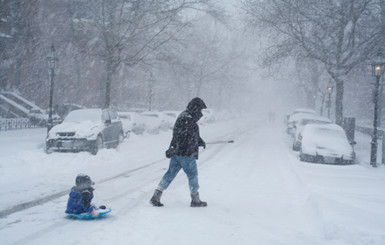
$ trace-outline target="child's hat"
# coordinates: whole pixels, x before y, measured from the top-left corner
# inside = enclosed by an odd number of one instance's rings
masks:
[[[95,184],[88,175],[84,174],[78,174],[76,178],[76,186],[90,186]]]

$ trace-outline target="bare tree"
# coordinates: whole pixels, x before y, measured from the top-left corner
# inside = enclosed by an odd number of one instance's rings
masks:
[[[180,13],[184,10],[190,8],[202,8],[207,1],[203,0],[195,0],[191,1],[183,0],[164,1],[116,0],[90,0],[86,1],[78,1],[78,12],[74,15],[77,20],[79,30],[82,31],[87,40],[88,49],[93,55],[101,57],[105,65],[105,101],[104,106],[109,108],[111,95],[111,88],[116,72],[120,66],[131,66],[136,64],[144,59],[164,44],[173,39],[176,33],[185,26],[180,19]]]
[[[0,72],[0,89],[13,90],[20,84],[20,79],[21,73],[20,68],[22,64],[23,53],[19,51],[23,51],[22,47],[28,42],[28,35],[27,22],[28,15],[26,15],[24,6],[30,7],[37,3],[24,3],[20,1],[0,0],[0,54],[1,59]]]
[[[366,61],[378,46],[383,29],[380,24],[374,23],[381,23],[380,18],[378,1],[372,0],[344,0],[330,1],[284,0],[261,1],[255,0],[244,0],[243,6],[253,27],[257,27],[265,30],[271,30],[270,35],[275,37],[275,43],[269,50],[267,60],[272,60],[290,56],[300,56],[316,60],[324,65],[326,70],[336,85],[336,104],[335,109],[336,123],[342,124],[343,112],[344,79],[349,72],[359,64]]]
[[[184,52],[175,52],[173,64],[173,69],[175,72],[175,76],[179,78],[179,86],[185,91],[187,91],[186,97],[187,101],[196,96],[204,96],[207,90],[214,91],[218,91],[218,86],[223,86],[228,79],[230,71],[229,67],[233,65],[240,54],[234,51],[232,45],[232,41],[229,37],[229,31],[223,23],[219,22],[213,16],[207,15],[193,21],[192,26],[185,35],[181,35],[178,48]]]

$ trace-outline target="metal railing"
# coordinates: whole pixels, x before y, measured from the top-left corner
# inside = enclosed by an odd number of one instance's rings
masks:
[[[382,149],[381,156],[381,163],[384,164],[385,164],[385,129],[381,127],[377,129],[378,140],[380,140],[382,144],[381,145],[381,151]],[[373,136],[373,127],[357,126],[356,125],[356,130],[367,135],[372,136]],[[376,156],[380,156],[379,152]]]
[[[356,125],[356,130],[367,135],[373,136],[371,135],[373,135],[373,127],[360,126]],[[382,138],[384,133],[384,129],[382,128],[377,128],[378,137]]]
[[[14,118],[10,119],[0,119],[0,131],[14,130],[16,129],[35,128],[39,126],[32,124],[28,118]]]

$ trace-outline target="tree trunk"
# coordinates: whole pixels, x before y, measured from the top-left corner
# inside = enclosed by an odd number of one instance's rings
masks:
[[[384,95],[385,97],[383,86],[384,85],[380,86],[379,101],[378,116],[379,118],[377,126],[380,127],[381,127],[382,121],[382,116],[384,112],[384,108],[385,100]],[[381,14],[382,26],[385,26],[385,0],[381,0],[380,2]],[[382,33],[381,43],[385,43],[385,32]],[[385,49],[383,47],[382,53],[384,53]],[[383,80],[383,75],[382,78]],[[381,84],[383,84],[382,82]]]
[[[112,75],[113,73],[111,69],[111,62],[107,60],[107,68],[106,83],[105,100],[104,108],[109,108],[110,104],[111,91]]]
[[[10,88],[12,90],[16,89],[20,86],[21,82],[20,83],[21,69],[20,71],[21,64],[21,62],[22,64],[20,55],[16,55],[16,57],[14,65],[14,78]]]
[[[322,94],[320,106],[320,116],[323,116],[323,111],[325,100],[325,98],[326,94]]]
[[[339,79],[341,78],[336,78],[336,90],[335,109],[335,118],[336,122],[335,123],[339,125],[342,125],[343,121],[343,101],[344,87],[343,80]]]
[[[75,101],[79,101],[81,99],[82,95],[81,91],[83,91],[83,89],[81,79],[81,68],[78,55],[78,51],[76,50],[73,55],[75,66],[75,71],[76,87]],[[70,21],[70,29],[71,37],[72,41],[75,46],[78,41],[76,38],[75,29],[73,21],[73,18],[71,18]],[[68,8],[70,12],[70,16],[73,17],[74,14],[73,13],[70,4],[72,4],[72,2],[68,2],[69,6]]]

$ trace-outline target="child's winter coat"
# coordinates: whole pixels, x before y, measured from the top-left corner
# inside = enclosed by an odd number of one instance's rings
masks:
[[[76,186],[73,187],[69,195],[66,212],[69,213],[77,214],[84,213],[90,213],[96,208],[90,204],[94,196],[93,194],[94,188],[91,186],[95,183],[90,179],[89,175],[79,174],[76,179]]]

